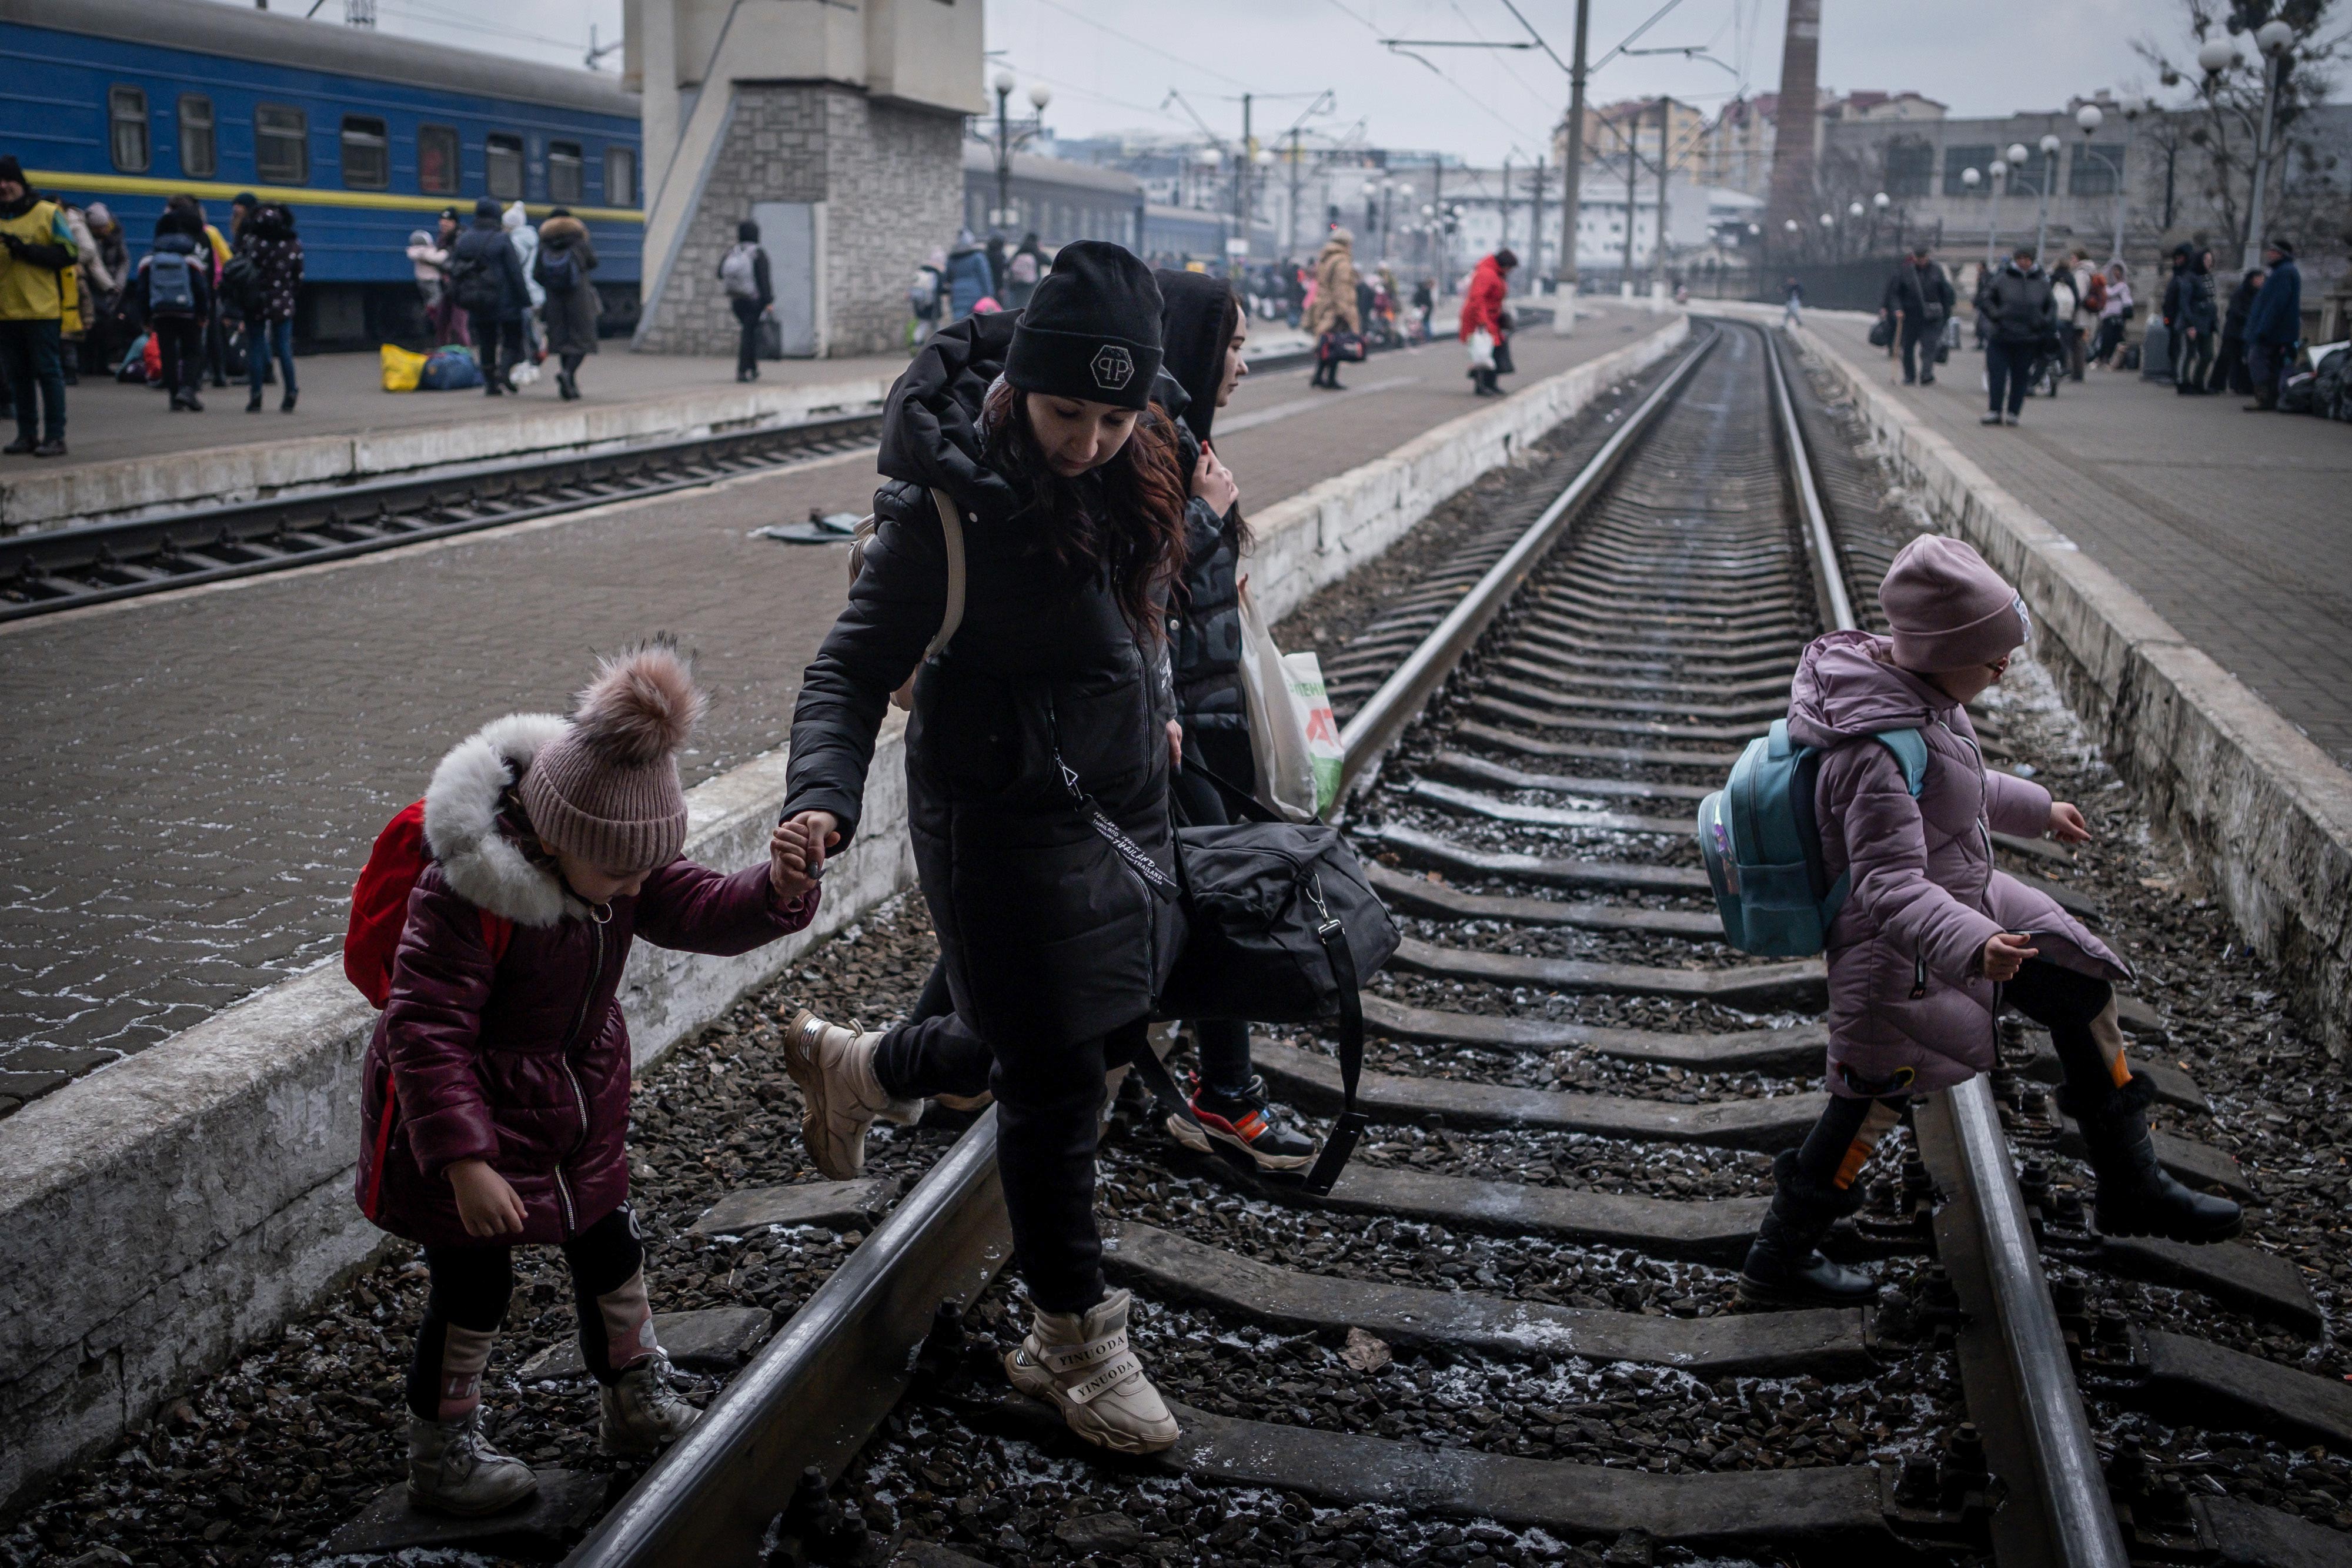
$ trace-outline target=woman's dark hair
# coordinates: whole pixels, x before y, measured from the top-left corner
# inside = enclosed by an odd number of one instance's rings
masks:
[[[1165,635],[1157,601],[1163,588],[1181,573],[1186,557],[1182,519],[1188,490],[1171,426],[1156,409],[1145,409],[1118,455],[1076,480],[1064,478],[1048,465],[1031,424],[1025,395],[1001,379],[989,392],[982,418],[989,434],[985,460],[1009,481],[1046,528],[1055,559],[1073,575],[1102,573],[1129,629],[1156,642]]]
[[[1219,387],[1223,384],[1224,353],[1228,351],[1234,333],[1241,326],[1244,316],[1244,302],[1238,290],[1229,287],[1224,296],[1218,339],[1219,350]],[[1253,531],[1236,505],[1230,515],[1234,534],[1234,549],[1237,557],[1248,552],[1254,541]],[[1188,491],[1190,476],[1186,476]]]
[[[739,222],[737,228],[738,241],[744,243],[758,243],[760,239],[760,229],[756,222],[746,219]]]

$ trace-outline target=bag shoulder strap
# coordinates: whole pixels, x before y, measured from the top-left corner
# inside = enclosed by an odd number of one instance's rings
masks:
[[[1337,986],[1340,1017],[1339,1057],[1344,1103],[1303,1184],[1309,1194],[1318,1197],[1328,1195],[1367,1127],[1369,1120],[1359,1108],[1358,1096],[1363,1063],[1365,1036],[1360,978],[1342,922],[1323,904],[1318,880],[1311,885],[1320,919],[1315,932],[1328,956]]]
[[[1922,732],[1915,727],[1875,732],[1873,737],[1893,755],[1902,771],[1908,792],[1916,800],[1923,791],[1928,758],[1928,750]]]
[[[964,615],[967,584],[965,542],[961,515],[954,501],[941,489],[934,488],[930,492],[941,521],[947,571],[946,598],[941,625],[923,651],[926,663],[951,642]]]

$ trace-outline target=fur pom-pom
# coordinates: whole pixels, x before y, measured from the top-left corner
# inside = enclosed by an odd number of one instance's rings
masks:
[[[672,637],[660,635],[644,644],[601,659],[597,677],[581,693],[574,718],[582,743],[611,764],[648,766],[681,747],[705,711],[706,698],[694,684],[690,662]]]

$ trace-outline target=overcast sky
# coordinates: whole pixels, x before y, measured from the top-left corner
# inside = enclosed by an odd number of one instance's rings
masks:
[[[986,0],[988,47],[1024,83],[1043,79],[1056,94],[1047,119],[1065,136],[1122,129],[1181,130],[1192,122],[1168,95],[1178,90],[1221,135],[1238,134],[1241,92],[1260,94],[1253,126],[1265,141],[1278,135],[1327,88],[1337,104],[1307,123],[1339,134],[1361,122],[1370,144],[1453,151],[1484,162],[1541,150],[1567,97],[1564,74],[1539,50],[1426,49],[1427,66],[1383,48],[1381,38],[1525,40],[1503,0]],[[1821,80],[1836,89],[1915,89],[1948,104],[1955,115],[2059,108],[2073,92],[2150,84],[2130,46],[2137,37],[2178,41],[2183,0],[1977,0],[1930,26],[1920,7],[1881,0],[1824,0]],[[1703,47],[1708,58],[1619,56],[1594,77],[1594,101],[1669,92],[1710,110],[1733,92],[1776,89],[1786,0],[1677,0],[1634,47]],[[619,37],[621,0],[375,0],[382,30],[558,63],[581,64],[593,26],[602,43]],[[1590,50],[1597,60],[1659,9],[1664,0],[1592,0]],[[1519,8],[1564,58],[1570,51],[1575,0],[1518,0]],[[320,17],[339,16],[347,0],[320,0]],[[275,9],[307,9],[309,0],[272,0]]]

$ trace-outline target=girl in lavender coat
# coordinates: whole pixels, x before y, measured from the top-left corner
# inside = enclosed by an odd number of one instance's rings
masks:
[[[2021,598],[1963,541],[1927,535],[1899,553],[1879,591],[1893,636],[1838,631],[1808,646],[1793,682],[1789,724],[1792,741],[1823,750],[1814,796],[1829,877],[1851,873],[1851,891],[1828,936],[1830,1105],[1801,1147],[1779,1155],[1775,1202],[1749,1252],[1738,1288],[1756,1305],[1854,1305],[1876,1293],[1870,1277],[1826,1260],[1815,1248],[1836,1219],[1859,1207],[1854,1180],[1878,1142],[1901,1118],[1912,1094],[1955,1085],[1996,1064],[1996,1017],[2008,1006],[2049,1029],[2065,1074],[2060,1105],[2079,1123],[2098,1182],[2095,1213],[2103,1232],[2212,1242],[2238,1230],[2238,1206],[2192,1191],[2160,1170],[2144,1122],[2149,1085],[2127,1067],[2110,984],[2130,977],[2125,964],[2052,899],[1993,868],[1991,831],[2084,842],[2091,836],[2081,813],[2038,785],[1985,767],[1964,705],[1998,681],[2031,628]],[[1900,727],[1918,730],[1930,758],[1916,800],[1892,752],[1870,737]]]

